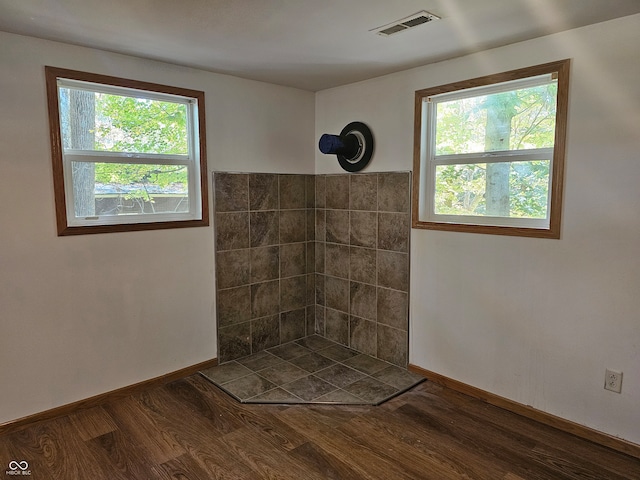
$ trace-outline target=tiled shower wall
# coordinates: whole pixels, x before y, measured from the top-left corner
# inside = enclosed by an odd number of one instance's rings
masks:
[[[218,347],[219,362],[225,362],[303,337],[315,329],[314,262],[314,175],[218,173],[214,174],[215,228]]]
[[[315,333],[357,350],[401,366],[406,366],[408,357],[408,302],[410,214],[410,172],[322,175],[219,173],[214,174],[218,340],[220,361],[225,362]]]
[[[393,173],[320,175],[316,178],[316,322],[319,332],[331,340],[348,346],[356,350],[392,363],[403,366],[407,365],[408,341],[409,239],[410,235],[410,172]]]

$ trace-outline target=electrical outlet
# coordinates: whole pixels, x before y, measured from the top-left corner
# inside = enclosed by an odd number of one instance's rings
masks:
[[[604,389],[619,393],[621,392],[622,379],[623,373],[615,370],[606,369]]]

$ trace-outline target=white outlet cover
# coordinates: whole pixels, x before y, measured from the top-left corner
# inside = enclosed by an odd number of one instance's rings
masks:
[[[621,393],[622,380],[623,374],[622,372],[608,369],[606,369],[605,377],[605,381],[604,388],[617,393]]]

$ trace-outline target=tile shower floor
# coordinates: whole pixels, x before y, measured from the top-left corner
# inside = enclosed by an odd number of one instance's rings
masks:
[[[421,382],[424,378],[405,369],[350,349],[319,336],[314,335],[201,371],[202,375],[242,403],[272,403],[289,404],[316,403],[377,405],[405,391]]]

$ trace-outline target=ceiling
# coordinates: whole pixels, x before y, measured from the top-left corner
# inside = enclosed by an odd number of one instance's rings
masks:
[[[0,30],[153,59],[313,91],[321,90],[532,38],[640,12],[640,0],[108,0],[0,0]],[[423,10],[442,18],[385,38],[370,31]]]

